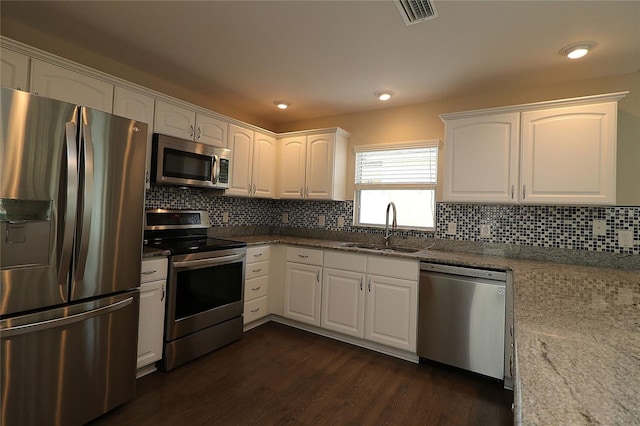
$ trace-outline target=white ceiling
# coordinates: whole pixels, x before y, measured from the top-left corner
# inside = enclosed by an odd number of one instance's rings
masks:
[[[390,1],[82,1],[12,2],[3,0],[0,7],[3,20],[13,20],[89,48],[100,54],[215,98],[217,102],[272,123],[279,123],[331,115],[427,102],[492,89],[543,85],[640,71],[640,1],[434,1],[439,18],[406,27],[394,3]],[[581,60],[571,61],[559,55],[561,47],[579,41],[594,41],[598,44],[591,54]],[[393,90],[395,98],[383,105],[375,99],[374,92],[381,89]],[[288,100],[293,105],[286,111],[277,110],[272,102],[277,99]]]

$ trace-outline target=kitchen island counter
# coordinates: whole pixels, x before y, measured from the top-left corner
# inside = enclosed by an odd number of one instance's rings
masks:
[[[527,425],[588,424],[640,424],[640,355],[640,271],[529,261],[489,255],[427,249],[412,253],[392,252],[343,246],[343,242],[300,237],[264,235],[232,238],[251,245],[266,244],[284,244],[405,258],[438,263],[514,271],[514,316],[516,351],[514,378],[515,424]]]

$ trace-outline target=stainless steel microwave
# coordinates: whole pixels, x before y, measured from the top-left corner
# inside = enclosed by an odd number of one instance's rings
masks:
[[[211,146],[165,135],[154,133],[152,142],[151,182],[156,185],[169,185],[215,189],[229,189],[230,150]]]

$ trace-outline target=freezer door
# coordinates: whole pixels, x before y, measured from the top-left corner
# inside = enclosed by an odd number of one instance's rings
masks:
[[[0,424],[8,426],[17,425],[81,425],[93,419],[134,397],[135,389],[137,330],[139,303],[139,292],[135,290],[117,296],[78,304],[30,315],[0,321],[1,350],[0,355],[2,372],[1,381],[2,390]]]
[[[65,303],[68,297],[68,276],[72,253],[78,176],[76,166],[76,133],[78,108],[74,105],[31,95],[25,92],[1,88],[0,171],[0,289],[1,295],[0,316]]]
[[[144,207],[144,184],[147,124],[93,110],[82,108],[80,132],[81,138],[79,149],[79,186],[77,228],[74,271],[71,287],[71,301],[102,295],[138,287],[140,274]]]

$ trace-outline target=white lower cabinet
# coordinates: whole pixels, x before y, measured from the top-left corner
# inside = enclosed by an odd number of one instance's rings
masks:
[[[267,315],[268,313],[268,298],[269,270],[270,246],[248,247],[246,255],[244,298],[244,312],[243,323],[248,324]]]
[[[322,274],[322,251],[295,247],[287,247],[287,261],[285,269],[285,291],[284,316],[291,319],[320,327],[320,317]]]
[[[167,266],[167,258],[146,259],[142,261],[140,297],[140,311],[138,331],[138,343],[137,358],[138,378],[155,370],[154,363],[162,358],[165,305]]]
[[[368,275],[367,280],[365,332],[364,339],[416,353],[417,329],[417,281],[412,281],[374,275]]]
[[[417,294],[418,262],[379,256],[366,256],[327,251],[325,255],[325,267],[322,288],[322,308],[321,327],[414,353],[416,352],[417,315]]]

